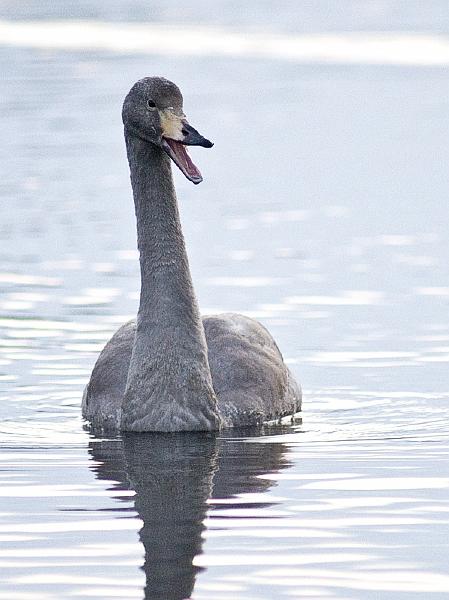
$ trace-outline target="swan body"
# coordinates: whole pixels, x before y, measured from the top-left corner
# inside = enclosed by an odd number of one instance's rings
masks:
[[[170,158],[195,185],[202,180],[200,173],[187,154],[185,145],[213,146],[189,125],[182,110],[182,97],[178,88],[166,79],[152,77],[141,80],[134,85],[124,102],[123,117],[136,214],[141,273],[141,295],[137,318],[123,325],[108,342],[98,358],[83,396],[82,415],[96,428],[109,431],[196,431],[255,425],[297,412],[301,406],[301,390],[289,371],[275,342],[267,330],[257,321],[238,314],[229,313],[201,318],[193,288],[172,179]]]
[[[217,396],[222,425],[226,427],[255,425],[293,413],[300,409],[301,392],[295,380],[283,362],[282,356],[270,333],[257,321],[238,314],[227,313],[218,315],[205,316],[202,320],[206,337],[209,362],[214,390]],[[121,410],[136,329],[136,320],[133,319],[122,326],[109,341],[98,358],[83,398],[83,413],[93,423],[101,424],[106,430],[120,430]],[[165,421],[160,423],[164,431],[182,430],[184,421],[178,410],[174,415],[165,411]]]

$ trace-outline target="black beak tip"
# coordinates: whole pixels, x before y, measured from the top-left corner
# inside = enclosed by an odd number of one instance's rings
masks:
[[[188,123],[184,120],[182,132],[184,136],[183,140],[181,141],[184,145],[193,146],[200,146],[206,148],[211,148],[214,144],[209,140],[204,137],[195,129]]]

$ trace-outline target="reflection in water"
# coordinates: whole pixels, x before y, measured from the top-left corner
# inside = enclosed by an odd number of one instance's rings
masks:
[[[216,434],[181,433],[177,434],[124,434],[121,439],[93,441],[89,444],[89,451],[96,464],[91,467],[99,479],[116,481],[110,489],[116,497],[118,491],[128,492],[122,499],[129,502],[129,490],[135,490],[135,509],[144,525],[138,534],[145,549],[144,573],[146,577],[145,600],[183,600],[191,596],[199,568],[193,565],[194,558],[201,553],[203,525],[209,503],[214,505],[214,499],[226,499],[242,493],[261,493],[273,485],[273,481],[258,478],[263,474],[275,472],[288,465],[282,444],[245,444],[217,438]]]

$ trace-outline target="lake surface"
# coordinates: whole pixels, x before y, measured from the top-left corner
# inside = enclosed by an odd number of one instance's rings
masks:
[[[197,2],[180,7],[178,2],[131,2],[0,2],[1,133],[0,156],[0,449],[0,600],[54,600],[80,598],[169,600],[378,599],[382,600],[441,599],[449,597],[449,428],[447,416],[449,381],[448,103],[449,25],[446,2],[338,2],[339,9],[326,9],[327,3],[269,3]],[[197,188],[175,173],[180,208],[197,295],[203,312],[238,311],[260,319],[271,331],[304,389],[303,421],[260,430],[223,432],[219,435],[130,435],[114,438],[93,437],[80,417],[80,396],[99,351],[116,328],[136,313],[139,289],[134,216],[120,119],[121,101],[136,78],[160,73],[180,84],[189,121],[216,144],[212,151],[191,151],[205,179]]]

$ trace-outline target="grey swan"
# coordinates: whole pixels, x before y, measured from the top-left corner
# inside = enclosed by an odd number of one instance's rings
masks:
[[[105,431],[165,432],[217,430],[221,428],[254,426],[293,414],[301,409],[301,392],[271,335],[259,322],[239,314],[230,313],[201,317],[194,291],[181,227],[171,169],[171,160],[194,185],[202,182],[202,176],[187,153],[186,146],[213,147],[212,143],[191,126],[184,115],[182,94],[174,83],[159,77],[146,77],[134,84],[124,101],[122,114],[137,224],[137,238],[140,255],[141,284],[140,301],[137,318],[123,325],[112,337],[99,355],[83,395],[82,412],[93,428]]]

